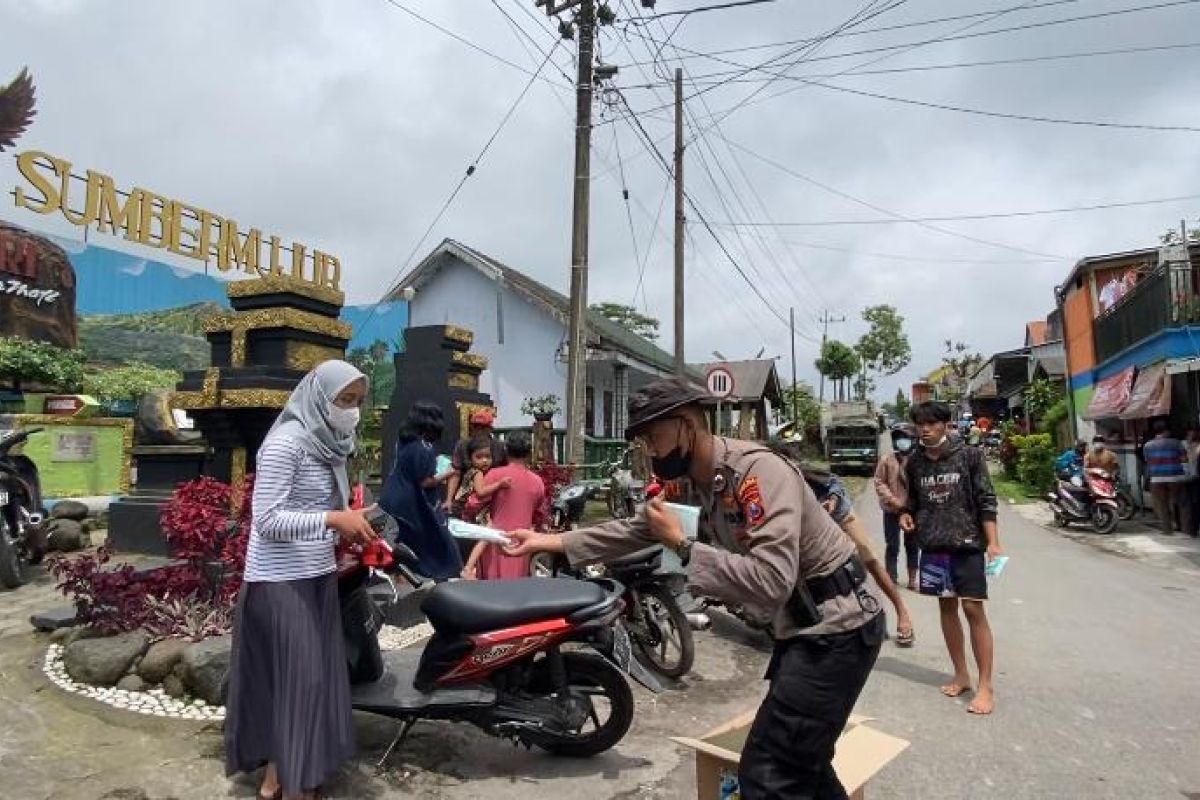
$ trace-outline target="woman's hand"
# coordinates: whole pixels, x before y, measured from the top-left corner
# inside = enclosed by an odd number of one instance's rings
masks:
[[[337,533],[339,537],[353,544],[366,544],[378,537],[366,517],[367,513],[376,510],[376,505],[366,509],[348,509],[326,512],[326,525]]]
[[[670,549],[676,549],[686,540],[686,536],[678,516],[665,506],[664,502],[659,496],[645,503],[645,512],[651,535],[661,543]]]
[[[470,564],[466,564],[461,572],[461,577],[465,580],[478,580],[478,569],[476,565]]]
[[[509,542],[504,548],[507,555],[514,556],[521,556],[530,555],[540,552],[553,552],[560,553],[565,552],[561,537],[557,535],[540,533],[530,530],[521,529],[506,533]]]
[[[498,482],[498,484],[501,488],[506,489],[511,488],[513,484],[513,479],[507,476],[502,478]]]

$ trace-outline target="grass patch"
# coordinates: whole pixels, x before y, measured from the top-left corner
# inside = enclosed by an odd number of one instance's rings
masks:
[[[1029,504],[1037,501],[1040,496],[1038,492],[1017,481],[1008,479],[1001,474],[992,474],[992,481],[997,495],[1000,499],[1013,504]]]

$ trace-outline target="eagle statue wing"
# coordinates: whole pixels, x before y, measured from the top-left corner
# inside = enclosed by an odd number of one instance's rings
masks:
[[[0,91],[0,152],[12,147],[17,139],[31,124],[35,115],[35,87],[27,68],[24,68],[15,79]]]

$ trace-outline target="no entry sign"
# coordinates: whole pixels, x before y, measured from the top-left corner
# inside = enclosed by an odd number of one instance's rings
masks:
[[[707,389],[712,396],[720,400],[728,398],[734,393],[735,386],[732,373],[724,367],[715,367],[708,372],[706,381]]]

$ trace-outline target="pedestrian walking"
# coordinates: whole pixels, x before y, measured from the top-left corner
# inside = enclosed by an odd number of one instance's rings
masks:
[[[773,798],[846,798],[832,765],[835,744],[877,657],[884,633],[879,601],[853,543],[821,505],[796,466],[762,444],[712,435],[702,406],[708,394],[679,379],[667,379],[645,386],[630,399],[627,438],[636,439],[652,461],[654,474],[664,480],[680,480],[685,501],[702,506],[700,542],[687,538],[679,519],[656,497],[645,504],[635,517],[553,536],[526,530],[511,533],[510,555],[526,555],[541,551],[562,552],[575,565],[617,557],[658,542],[676,552],[686,569],[690,594],[739,605],[748,618],[770,628],[776,644],[766,676],[771,685],[743,748],[739,770],[741,796],[746,800]]]
[[[950,683],[941,687],[942,694],[954,698],[972,690],[959,609],[967,619],[978,672],[978,683],[968,712],[985,715],[994,710],[993,671],[993,637],[984,604],[987,599],[986,564],[1002,554],[997,527],[997,500],[981,450],[949,440],[947,431],[951,410],[942,403],[928,402],[917,405],[910,411],[921,445],[906,464],[908,503],[899,523],[904,531],[916,530],[921,551],[920,564],[920,593],[938,598],[942,630],[955,673]]]
[[[1153,502],[1163,535],[1172,536],[1176,526],[1181,490],[1187,481],[1188,453],[1182,442],[1172,436],[1167,420],[1158,420],[1154,425],[1155,436],[1145,444],[1143,449]]]
[[[310,798],[340,765],[355,754],[352,715],[336,581],[334,547],[337,538],[364,544],[376,536],[362,510],[348,510],[350,494],[346,462],[354,448],[359,409],[368,388],[365,376],[344,361],[326,361],[302,378],[259,450],[244,579],[235,613],[225,729],[227,775],[266,768],[259,790],[259,798]]]
[[[914,448],[917,433],[910,424],[891,431],[892,453],[879,460],[874,477],[874,487],[883,515],[885,546],[885,567],[893,583],[898,583],[898,564],[902,538],[907,570],[907,588],[911,591],[917,591],[917,575],[919,559],[919,549],[914,531],[904,532],[900,529],[899,518],[907,503],[908,490],[905,474],[905,466]]]

